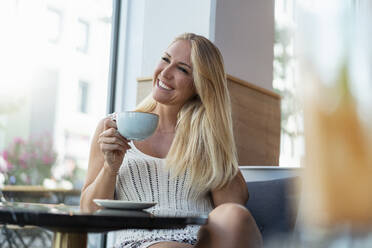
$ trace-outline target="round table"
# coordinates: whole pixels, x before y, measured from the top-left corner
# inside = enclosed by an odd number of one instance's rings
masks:
[[[141,228],[148,229],[159,229],[182,228],[188,225],[202,225],[207,222],[208,216],[204,215],[194,216],[186,216],[181,212],[171,216],[159,214],[155,214],[145,211],[103,209],[93,212],[85,212],[80,210],[78,206],[70,206],[62,204],[44,204],[17,202],[0,202],[0,223],[24,226],[29,225],[42,227],[54,231],[53,248],[78,247],[86,247],[87,241],[87,232],[105,232],[123,229]]]

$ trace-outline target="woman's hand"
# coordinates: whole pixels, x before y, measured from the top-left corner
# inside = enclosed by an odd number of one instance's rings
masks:
[[[117,128],[116,122],[111,119],[106,119],[104,122],[104,127],[103,131],[99,136],[98,142],[100,145],[100,149],[103,153],[105,162],[111,168],[113,172],[117,173],[119,170],[126,152],[130,148],[129,141],[118,133]]]

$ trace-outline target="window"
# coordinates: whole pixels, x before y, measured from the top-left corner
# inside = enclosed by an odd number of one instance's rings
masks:
[[[72,4],[68,1],[50,0],[46,1],[34,0],[0,0],[0,28],[1,32],[0,49],[0,184],[43,184],[48,177],[57,186],[65,185],[80,189],[84,180],[88,162],[90,139],[100,119],[106,115],[111,42],[112,10],[112,2],[105,0],[95,0],[93,5],[87,7],[89,1],[77,0]],[[41,168],[42,163],[46,163],[44,176],[36,179],[29,177]],[[32,159],[36,154],[40,154],[40,168],[34,168]],[[22,149],[22,153],[14,152],[15,147]],[[94,48],[87,52],[90,43],[94,44]],[[80,36],[75,36],[77,29]],[[81,19],[83,15],[90,18]],[[90,79],[85,81],[79,78]]]
[[[76,45],[77,50],[81,52],[86,53],[88,52],[89,44],[89,30],[90,26],[88,22],[81,19],[79,19],[77,23],[77,30],[76,37],[77,47]]]
[[[321,1],[275,0],[275,33],[274,56],[274,74],[273,87],[282,97],[281,148],[280,161],[280,165],[287,166],[301,166],[304,154],[304,129],[303,110],[299,101],[297,87],[301,83],[297,81],[299,69],[295,54],[296,42],[296,36],[297,32],[296,27],[298,20],[296,15],[299,4],[304,4],[315,11],[322,6],[326,6],[330,9],[335,9],[337,4],[344,5],[344,1],[323,2]],[[371,1],[365,0],[354,0],[347,3],[358,10],[371,11]]]
[[[303,119],[303,114],[301,106],[296,94],[297,62],[294,53],[296,42],[295,38],[296,26],[296,20],[295,16],[296,10],[296,0],[277,0],[275,3],[275,32],[274,55],[274,60],[273,64],[274,72],[273,89],[282,96],[281,105],[282,116],[281,125],[281,131],[280,166],[300,166],[304,154]]]
[[[78,100],[79,103],[78,107],[78,111],[82,113],[88,113],[88,101],[89,89],[89,85],[88,83],[83,81],[79,81],[79,85]]]
[[[62,13],[57,9],[51,7],[47,7],[46,14],[46,34],[49,41],[49,42],[53,43],[57,43],[60,41],[62,33]]]

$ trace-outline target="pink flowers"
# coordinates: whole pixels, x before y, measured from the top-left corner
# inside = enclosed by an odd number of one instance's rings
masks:
[[[43,155],[42,160],[45,165],[47,165],[53,163],[55,158],[51,157],[47,155]]]
[[[4,150],[1,154],[3,158],[3,159],[5,162],[5,167],[1,167],[0,170],[0,172],[4,172],[2,173],[9,171],[13,169],[13,165],[9,162],[9,152],[6,150]]]
[[[23,144],[24,142],[24,140],[22,138],[18,137],[17,136],[14,140],[14,144]]]
[[[2,152],[2,155],[5,161],[6,160],[7,162],[8,158],[8,150],[7,152],[6,150]]]
[[[55,162],[57,155],[53,148],[53,143],[49,136],[45,135],[39,138],[26,141],[19,137],[14,138],[13,142],[4,150],[0,154],[5,162],[5,171],[1,171],[7,174],[8,178],[15,178],[15,184],[29,184],[30,182],[33,184],[41,184],[43,179],[51,177],[51,169]],[[8,183],[12,183],[9,179]]]

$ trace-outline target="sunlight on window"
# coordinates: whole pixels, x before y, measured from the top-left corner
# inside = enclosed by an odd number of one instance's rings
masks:
[[[79,99],[78,111],[82,113],[88,113],[88,109],[89,89],[89,83],[83,81],[79,81]]]
[[[83,20],[79,19],[77,25],[76,38],[77,36],[77,50],[78,50],[84,53],[87,53],[89,45],[89,32],[90,26],[88,22]]]
[[[343,60],[342,56],[343,44],[339,39],[339,35],[344,32],[346,23],[342,26],[335,22],[335,17],[343,10],[358,7],[362,1],[356,0],[352,0],[348,1],[344,4],[337,0],[327,0],[329,1],[315,0],[311,1],[305,0],[275,0],[275,29],[274,60],[273,64],[274,72],[273,88],[282,96],[281,145],[280,166],[301,166],[304,158],[304,125],[302,105],[300,101],[300,91],[298,88],[305,86],[298,81],[299,75],[298,62],[296,57],[295,50],[311,55],[317,62],[319,76],[325,79],[324,81],[331,84],[336,80],[329,80],[338,76],[335,69],[339,67]],[[307,30],[305,38],[298,35],[297,25],[299,21],[298,11],[300,6],[319,18],[310,22],[302,23],[302,29]],[[303,43],[300,39],[314,40],[312,46],[299,46]],[[370,1],[363,1],[364,5],[370,3]],[[312,37],[322,37],[322,39],[312,39]],[[364,63],[358,63],[359,66]]]
[[[89,140],[99,120],[105,116],[107,97],[111,28],[112,2],[104,0],[79,0],[75,1],[43,0],[0,0],[0,28],[2,32],[0,42],[0,170],[3,175],[6,184],[42,184],[42,180],[29,180],[29,170],[36,171],[44,163],[51,174],[43,173],[54,182],[56,187],[70,183],[71,187],[81,188],[87,166]],[[38,148],[37,142],[50,142],[49,153],[37,155],[34,151],[42,154],[44,150]],[[55,154],[55,159],[46,160],[50,154]],[[19,150],[13,150],[18,146]]]
[[[291,166],[296,167],[300,166],[302,161],[304,152],[303,123],[303,113],[301,105],[298,98],[298,93],[296,89],[297,79],[298,67],[294,52],[296,43],[295,37],[296,27],[296,0],[277,0],[275,3],[275,32],[274,55],[274,63],[273,61],[274,73],[273,88],[282,96],[281,103],[281,142],[280,166]]]
[[[47,36],[49,41],[53,43],[58,43],[60,40],[62,33],[62,14],[60,10],[52,8],[53,7],[48,7],[46,11],[46,33],[45,33]]]

